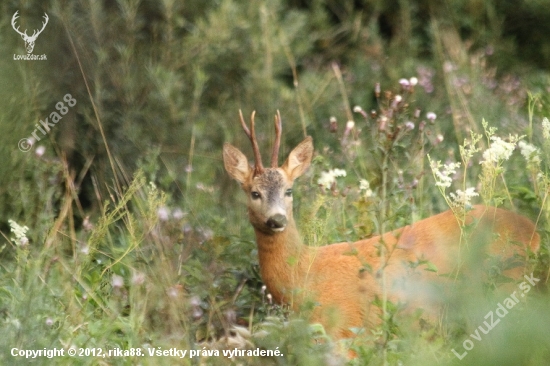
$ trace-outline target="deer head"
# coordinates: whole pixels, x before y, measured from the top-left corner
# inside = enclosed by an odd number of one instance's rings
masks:
[[[248,211],[250,221],[254,228],[266,234],[273,234],[284,231],[288,223],[292,221],[292,188],[294,180],[302,174],[309,167],[313,154],[313,147],[312,138],[308,137],[292,150],[284,164],[278,168],[278,155],[280,144],[282,125],[279,111],[275,117],[275,124],[276,138],[273,149],[270,168],[263,168],[260,152],[255,134],[254,118],[255,112],[251,114],[250,130],[247,126],[240,111],[240,119],[242,127],[252,143],[255,163],[254,168],[250,166],[246,157],[240,150],[228,143],[224,144],[223,152],[224,166],[229,175],[240,183],[242,188],[248,196]]]
[[[49,19],[46,13],[44,15],[45,23],[44,21],[41,30],[34,30],[32,35],[30,36],[27,35],[27,29],[23,32],[19,31],[19,26],[16,27],[16,20],[18,17],[18,11],[12,16],[11,25],[15,31],[20,34],[25,43],[25,47],[28,53],[31,54],[34,48],[35,42],[38,36],[44,29],[47,24]]]

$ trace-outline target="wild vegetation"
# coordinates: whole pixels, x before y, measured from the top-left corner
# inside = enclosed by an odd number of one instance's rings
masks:
[[[329,365],[346,363],[361,365],[407,364],[544,365],[550,357],[549,237],[550,145],[550,45],[550,9],[544,0],[522,0],[511,6],[498,1],[363,0],[261,1],[50,0],[1,3],[0,89],[0,234],[0,364],[18,364],[28,360],[12,355],[13,350],[88,349],[88,355],[34,358],[34,364],[126,365],[219,364]],[[366,238],[451,208],[458,214],[478,203],[507,208],[533,219],[542,238],[540,252],[530,255],[524,278],[513,280],[501,274],[515,262],[472,255],[473,267],[481,259],[490,264],[467,283],[459,281],[441,295],[442,315],[436,322],[423,322],[422,311],[402,312],[402,304],[384,303],[384,319],[376,329],[355,329],[356,339],[334,342],[319,325],[307,323],[308,308],[298,313],[273,303],[260,279],[255,242],[240,189],[223,170],[222,147],[227,140],[251,156],[247,140],[239,125],[239,108],[246,116],[256,109],[257,133],[261,149],[270,150],[273,139],[272,118],[279,109],[284,125],[281,153],[285,155],[307,135],[312,135],[316,154],[311,167],[294,185],[295,214],[305,242],[314,245]],[[15,60],[14,55],[26,54],[25,44],[10,23],[17,10],[20,29],[41,29],[44,12],[50,19],[34,45],[34,54],[48,56],[44,61]],[[30,137],[55,110],[63,116],[46,134],[36,133],[29,152],[19,150],[18,141]],[[149,355],[149,351],[187,350],[186,357]],[[128,351],[127,357],[98,356],[99,349]],[[515,291],[521,298],[505,313],[501,308]],[[500,322],[487,332],[489,311]],[[350,348],[358,358],[344,360]],[[280,353],[260,356],[257,349]],[[251,357],[234,350],[257,351]],[[423,271],[431,263],[416,263]],[[469,246],[482,245],[473,238]]]

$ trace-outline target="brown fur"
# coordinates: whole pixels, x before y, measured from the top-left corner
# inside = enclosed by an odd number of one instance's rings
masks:
[[[317,303],[311,321],[320,322],[331,335],[338,337],[352,336],[351,327],[373,326],[379,318],[379,309],[372,305],[373,299],[382,297],[380,248],[382,237],[389,255],[385,273],[388,298],[393,301],[406,301],[419,304],[426,300],[421,286],[415,287],[423,282],[438,278],[436,273],[420,270],[413,274],[408,263],[426,259],[436,266],[439,274],[455,273],[464,263],[462,256],[474,248],[466,248],[464,243],[460,245],[461,231],[453,212],[449,210],[380,236],[351,243],[340,243],[317,247],[310,247],[303,244],[293,219],[292,208],[292,197],[287,195],[295,179],[303,173],[309,165],[313,154],[312,140],[308,137],[291,152],[286,162],[279,168],[268,168],[258,174],[249,166],[246,157],[236,148],[228,144],[224,146],[224,165],[229,174],[238,181],[249,198],[248,203],[249,218],[255,230],[262,279],[277,303],[289,303],[296,309],[306,301],[312,300]],[[540,238],[533,223],[529,219],[506,210],[491,207],[475,206],[467,215],[466,223],[474,225],[470,237],[488,242],[492,254],[508,258],[517,253],[524,256],[527,246],[533,253],[538,250]],[[287,221],[285,228],[274,230],[265,223],[276,214],[283,214]],[[524,271],[521,267],[508,271],[509,275],[517,277]],[[478,240],[471,240],[472,245],[483,246]],[[370,266],[372,270],[365,270],[365,263]]]

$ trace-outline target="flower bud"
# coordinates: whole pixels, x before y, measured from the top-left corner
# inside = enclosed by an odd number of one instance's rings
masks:
[[[337,131],[337,121],[335,117],[333,116],[331,117],[330,118],[329,127],[329,131],[332,133],[336,133]]]
[[[399,84],[405,89],[407,89],[408,88],[410,84],[409,80],[408,80],[404,78],[403,78],[399,80]]]

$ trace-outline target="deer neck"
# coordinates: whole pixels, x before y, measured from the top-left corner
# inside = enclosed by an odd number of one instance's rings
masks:
[[[260,269],[263,282],[277,303],[287,303],[292,302],[293,292],[302,287],[304,279],[301,268],[303,263],[303,258],[310,249],[303,244],[294,221],[290,220],[284,232],[267,234],[259,230],[255,229],[256,238],[258,249]]]

